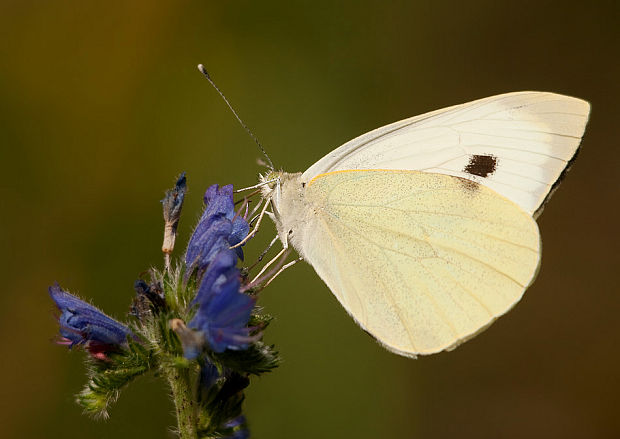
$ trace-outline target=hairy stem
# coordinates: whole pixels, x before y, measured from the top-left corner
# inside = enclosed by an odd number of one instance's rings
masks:
[[[175,405],[179,435],[180,439],[197,439],[197,432],[196,428],[197,422],[194,398],[190,378],[190,371],[187,369],[179,369],[172,367],[164,372],[171,388],[172,396]]]

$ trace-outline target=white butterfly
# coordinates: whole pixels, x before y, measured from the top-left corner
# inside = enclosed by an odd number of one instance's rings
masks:
[[[495,96],[443,109],[387,125],[352,140],[331,152],[302,173],[271,172],[261,178],[265,209],[269,206],[284,248],[291,244],[316,271],[356,322],[389,350],[409,357],[449,350],[477,334],[514,306],[537,275],[541,250],[538,227],[534,220],[574,159],[588,119],[590,104],[577,98],[542,92],[517,92]]]

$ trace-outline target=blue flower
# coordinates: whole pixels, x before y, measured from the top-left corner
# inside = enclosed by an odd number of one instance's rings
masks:
[[[192,304],[202,304],[208,302],[213,294],[217,294],[221,289],[223,283],[230,279],[239,278],[239,271],[236,267],[237,259],[236,253],[228,248],[225,248],[220,250],[209,265],[203,277],[196,296],[193,300]]]
[[[235,429],[231,435],[225,437],[224,439],[247,439],[250,437],[249,430],[245,427],[246,421],[245,416],[241,415],[225,423],[223,426],[225,428]]]
[[[198,384],[198,399],[209,399],[210,392],[216,391],[216,397],[224,397],[224,399],[219,401],[219,404],[226,404],[230,398],[242,391],[249,383],[248,378],[225,368],[222,375],[214,364],[207,360],[201,367]],[[249,438],[249,431],[246,425],[246,419],[243,415],[239,415],[223,423],[219,428],[222,439],[245,439]],[[215,385],[222,376],[226,379],[222,386],[214,389]],[[214,395],[212,392],[211,399]]]
[[[185,258],[188,275],[195,269],[199,270],[200,285],[192,304],[198,307],[196,313],[187,326],[195,330],[212,351],[220,353],[227,349],[236,350],[246,349],[249,344],[259,337],[250,335],[254,328],[246,327],[255,304],[255,299],[241,292],[241,276],[236,266],[238,258],[244,257],[241,248],[229,249],[244,239],[249,234],[249,225],[244,218],[235,213],[234,206],[232,185],[223,186],[213,185],[206,190],[204,200],[206,205],[199,223],[190,239]],[[195,337],[176,325],[179,332],[183,337],[185,356],[189,359],[196,358],[200,348]]]
[[[207,360],[206,360],[205,364],[201,367],[200,371],[199,380],[199,389],[203,392],[208,391],[216,382],[220,377],[219,372],[217,368],[214,364]]]
[[[97,308],[66,292],[57,284],[49,287],[49,294],[61,313],[59,320],[60,332],[62,339],[58,342],[72,347],[76,345],[84,345],[95,358],[105,359],[105,352],[127,344],[127,336],[133,335],[129,328],[106,315]]]
[[[233,186],[229,185],[220,187],[216,184],[209,187],[206,192],[204,198],[206,206],[198,225],[190,239],[185,257],[185,261],[188,268],[205,269],[219,251],[239,243],[249,234],[249,226],[246,220],[234,212]],[[239,247],[234,250],[238,257],[243,259],[243,250]]]
[[[255,304],[255,298],[240,292],[241,282],[240,273],[236,266],[236,256],[233,250],[226,248],[216,254],[207,269],[201,283],[194,303],[198,304],[198,309],[193,319],[189,322],[188,326],[202,332],[210,348],[215,352],[222,352],[227,349],[235,350],[246,349],[249,343],[256,340],[259,336],[249,336],[252,329],[247,327],[250,316]]]

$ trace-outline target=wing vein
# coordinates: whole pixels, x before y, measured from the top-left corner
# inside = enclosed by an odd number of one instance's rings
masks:
[[[411,211],[391,206],[378,204],[377,205],[369,204],[341,203],[331,203],[332,206],[352,207],[375,208],[383,208],[403,213],[426,214],[454,217],[468,219],[469,217],[452,213],[422,210]],[[486,234],[485,235],[525,249],[537,252],[537,250],[499,237],[494,235]],[[507,225],[491,221],[484,219],[476,218],[476,221],[502,227],[518,230],[517,228]],[[400,201],[406,197],[394,200],[396,201]],[[477,232],[483,234],[483,232]],[[388,202],[392,203],[393,201]]]
[[[511,136],[502,136],[495,134],[491,134],[487,132],[465,131],[457,130],[460,132],[469,134],[482,135],[493,137],[510,139],[515,140],[531,141],[534,139],[523,138]],[[517,129],[512,128],[511,130],[521,132],[528,133],[532,133],[545,134],[562,137],[569,138],[577,139],[578,141],[581,137],[563,134],[549,132],[533,130],[529,130]]]
[[[525,286],[508,274],[493,266],[475,257],[453,247],[435,242],[426,241],[404,233],[400,231],[395,231],[375,224],[371,224],[360,220],[358,222],[366,225],[370,225],[374,228],[380,229],[405,236],[419,242],[422,242],[434,246],[440,247],[446,250],[451,251],[477,262],[502,275],[522,287]],[[418,259],[411,254],[400,251],[390,249],[367,238],[364,234],[349,227],[339,220],[337,216],[326,210],[327,213],[346,228],[358,235],[368,242],[378,247],[378,248],[387,250],[404,255],[414,260]]]
[[[337,219],[339,218],[330,212],[326,212],[336,220],[336,222],[346,229],[359,236],[367,242],[374,245],[379,248],[386,258],[391,262],[391,258],[384,252],[387,250],[410,258],[417,262],[417,259],[411,255],[407,253],[390,249],[373,241],[358,231],[348,226]],[[426,289],[422,292],[433,305],[444,322],[458,337],[458,333],[449,321],[441,308]],[[408,326],[398,310],[390,289],[386,289],[386,293],[390,300],[399,318],[406,329],[410,339],[411,339],[411,334]],[[394,270],[400,278],[404,285],[404,282],[400,273]],[[327,229],[329,227],[325,221],[323,221]],[[412,237],[410,238],[423,242],[425,242],[413,237]],[[388,231],[390,229],[381,228]],[[418,265],[422,265],[418,261]],[[402,234],[402,232],[396,232]]]
[[[413,335],[411,331],[403,317],[399,311],[393,296],[390,289],[388,288],[380,277],[378,277],[379,282],[384,286],[384,290],[387,296],[392,304],[392,307],[395,311],[397,316],[401,322],[406,331],[411,344],[414,351],[419,351],[416,347]],[[355,290],[355,288],[351,288],[357,299],[360,303],[363,309],[364,315],[367,316],[367,313],[367,312],[363,303],[359,298],[359,296]],[[332,237],[334,236],[327,222],[319,216],[325,228]],[[344,227],[350,230],[354,233],[359,233],[352,229],[341,223],[340,224]],[[381,250],[385,257],[389,260],[389,258],[382,249]],[[338,239],[332,239],[332,242],[338,242]],[[364,323],[367,323],[367,317],[364,320]]]
[[[494,315],[490,309],[486,305],[473,291],[466,287],[458,281],[456,277],[449,271],[451,270],[446,270],[447,274],[458,286],[478,303],[489,315],[493,319]],[[446,264],[451,265],[445,259],[441,258]]]

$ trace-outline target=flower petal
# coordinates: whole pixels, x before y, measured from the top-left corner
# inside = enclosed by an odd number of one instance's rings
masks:
[[[49,293],[61,313],[59,318],[60,332],[61,336],[70,341],[70,347],[77,344],[96,345],[101,345],[109,347],[126,345],[128,335],[133,335],[129,328],[106,315],[97,308],[66,292],[57,284],[49,287]],[[104,348],[98,348],[99,352]]]

